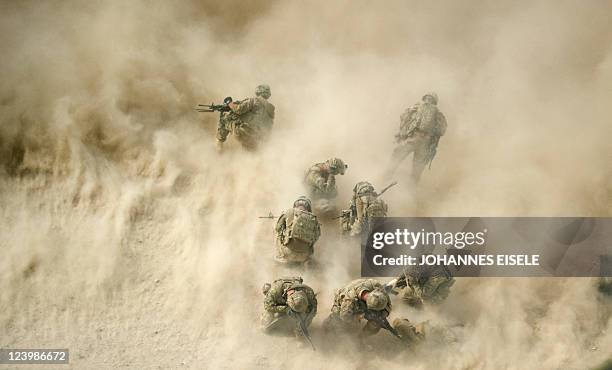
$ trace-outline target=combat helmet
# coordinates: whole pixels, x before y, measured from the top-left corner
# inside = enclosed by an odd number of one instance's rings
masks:
[[[268,84],[261,84],[256,87],[255,94],[257,96],[261,96],[265,99],[266,99],[270,98],[271,94],[271,90]]]
[[[367,307],[369,310],[380,311],[387,307],[388,301],[388,296],[383,292],[379,290],[374,290],[367,295],[366,302]]]
[[[338,174],[343,175],[348,167],[341,159],[337,158],[334,157],[327,160],[326,162],[334,174]]]
[[[432,97],[434,101],[434,104],[437,105],[438,101],[438,95],[434,92],[427,92],[424,96],[423,94],[422,100],[423,100],[428,96]]]
[[[298,290],[289,295],[287,299],[287,304],[294,312],[303,313],[307,311],[308,307],[308,299],[306,295],[303,291]]]
[[[373,186],[370,182],[364,181],[359,181],[355,186],[353,190],[356,196],[360,196],[368,194],[376,194],[375,190]]]
[[[293,208],[300,207],[300,206],[305,208],[308,212],[312,212],[312,209],[311,200],[305,196],[300,196],[293,204]]]

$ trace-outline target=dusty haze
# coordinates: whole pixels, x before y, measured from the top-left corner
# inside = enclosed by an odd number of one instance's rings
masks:
[[[337,241],[331,224],[317,247],[318,269],[302,272],[284,271],[273,264],[272,222],[256,216],[283,210],[301,193],[302,172],[312,163],[337,155],[350,164],[346,175],[338,179],[342,202],[347,202],[354,182],[368,179],[380,188],[401,112],[429,90],[436,91],[449,125],[431,169],[425,171],[417,195],[399,175],[400,185],[385,194],[392,215],[481,216],[612,216],[612,131],[610,123],[612,89],[612,1],[464,2],[350,1],[324,2],[119,2],[4,1],[0,5],[0,193],[0,348],[70,348],[72,368],[343,368],[489,369],[510,368],[583,369],[612,357],[611,304],[597,295],[591,279],[504,279],[460,280],[443,306],[418,314],[396,301],[393,316],[455,325],[458,341],[447,346],[425,345],[415,354],[391,355],[395,344],[385,332],[370,352],[358,353],[353,343],[340,343],[322,333],[319,326],[330,310],[333,291],[358,275],[357,247]],[[258,331],[262,283],[288,273],[301,273],[319,295],[319,313],[312,326],[316,354],[283,337],[266,337]],[[257,154],[245,153],[232,139],[222,156],[215,151],[216,114],[194,113],[196,103],[220,102],[225,96],[249,97],[258,83],[269,83],[277,110],[274,133],[267,147]]]

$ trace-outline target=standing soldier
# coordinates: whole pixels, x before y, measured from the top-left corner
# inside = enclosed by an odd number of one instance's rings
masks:
[[[221,112],[217,133],[217,144],[220,149],[230,133],[233,133],[236,138],[246,150],[256,150],[259,144],[268,137],[272,127],[275,114],[275,107],[268,100],[272,94],[268,85],[259,85],[256,89],[254,98],[248,98],[241,101],[237,101],[228,103],[229,111]]]
[[[311,202],[307,197],[301,196],[294,203],[292,208],[286,211],[279,217],[275,227],[275,239],[277,250],[276,260],[283,263],[292,262],[299,263],[303,263],[309,260],[314,252],[313,246],[320,236],[320,225],[316,217],[312,212]]]
[[[431,163],[436,153],[438,144],[440,137],[444,135],[447,127],[447,123],[444,116],[437,106],[438,98],[435,93],[431,92],[424,95],[422,99],[422,103],[418,103],[404,112],[400,118],[400,128],[399,132],[396,136],[396,141],[398,145],[393,151],[390,168],[387,176],[392,177],[402,161],[413,152],[412,180],[417,184],[426,165]]]
[[[335,199],[337,196],[337,190],[335,178],[336,175],[343,175],[348,167],[340,158],[332,158],[323,163],[318,163],[309,168],[305,176],[304,182],[314,203],[314,208],[315,212],[328,216],[332,214],[336,213]]]
[[[382,328],[388,330],[392,333],[397,336],[397,332],[391,326],[387,319],[391,311],[391,305],[389,296],[385,291],[383,285],[374,279],[358,279],[351,282],[343,288],[336,291],[331,315],[326,319],[324,324],[327,330],[359,330],[364,320],[366,323],[362,329],[362,335],[367,336],[375,334]]]
[[[307,330],[317,312],[317,300],[313,289],[303,283],[302,277],[277,278],[272,284],[268,283],[264,284],[262,291],[265,296],[264,303],[264,311],[261,318],[262,329],[266,332],[277,330],[292,330],[297,337],[305,337],[310,343],[310,336]]]
[[[353,190],[353,196],[351,200],[350,209],[342,211],[341,222],[342,232],[350,232],[350,235],[360,235],[363,231],[368,232],[372,218],[377,217],[387,217],[388,206],[383,200],[379,198],[379,195],[375,190],[372,184],[366,181],[357,182]],[[383,192],[389,188],[388,186]]]

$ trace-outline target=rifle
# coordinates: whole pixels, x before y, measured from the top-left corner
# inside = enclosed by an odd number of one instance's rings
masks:
[[[288,316],[289,316],[296,320],[298,323],[303,336],[307,339],[311,346],[313,350],[313,351],[317,351],[312,341],[309,333],[303,318],[299,313],[293,311],[293,310],[289,309],[288,312]]]
[[[379,193],[378,192],[377,196],[383,195],[382,194],[392,187],[398,184],[398,182],[396,181],[394,181],[387,186]]]
[[[229,106],[229,104],[233,102],[233,100],[231,97],[227,97],[223,100],[223,104],[220,104],[216,105],[213,103],[209,104],[211,105],[198,104],[198,106],[195,110],[199,112],[230,112],[231,110]]]
[[[338,216],[336,216],[332,218],[333,220],[341,218],[347,215],[350,215],[351,214],[351,210],[342,210],[342,214],[341,214]]]
[[[375,311],[366,309],[364,314],[364,318],[369,321],[372,321],[382,328],[389,331],[397,338],[401,339],[401,337],[397,331],[390,324],[387,319],[382,313],[382,311]]]
[[[383,311],[376,311],[368,309],[366,303],[360,300],[359,303],[364,312],[364,318],[369,321],[373,321],[375,323],[380,327],[392,333],[396,337],[400,339],[402,338],[397,331],[390,324],[387,319],[383,314]]]
[[[433,137],[428,149],[428,153],[427,158],[425,163],[429,165],[429,169],[431,169],[431,164],[437,152],[437,148],[440,138],[441,137],[437,135]]]
[[[270,213],[266,216],[260,216],[257,218],[264,219],[275,219],[279,217],[273,215],[272,212],[268,212]]]

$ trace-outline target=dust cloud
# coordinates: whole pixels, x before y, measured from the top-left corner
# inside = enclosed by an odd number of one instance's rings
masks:
[[[478,216],[612,216],[612,131],[610,122],[612,90],[612,3],[563,1],[510,2],[476,0],[464,2],[385,1],[283,2],[27,1],[0,3],[0,190],[0,348],[70,348],[72,368],[350,368],[481,369],[520,368],[567,369],[592,367],[609,358],[612,345],[610,303],[598,296],[591,279],[461,279],[442,306],[422,313],[396,303],[392,316],[455,326],[455,341],[445,344],[426,343],[414,353],[401,351],[386,333],[366,351],[325,334],[319,329],[331,306],[333,291],[359,274],[358,247],[339,241],[331,224],[316,249],[318,269],[288,272],[273,264],[272,222],[256,216],[283,210],[304,191],[300,182],[306,167],[335,155],[349,163],[348,174],[338,179],[341,202],[348,202],[353,183],[369,179],[379,188],[385,185],[382,174],[390,155],[401,112],[429,90],[436,91],[450,126],[416,193],[408,184],[407,166],[397,178],[401,185],[384,194],[393,215]],[[319,309],[311,333],[319,350],[315,353],[284,337],[264,336],[258,329],[262,284],[278,276],[300,273],[319,295]],[[266,147],[256,154],[245,152],[231,139],[222,155],[215,150],[216,114],[197,114],[195,104],[251,96],[258,83],[269,83],[277,110],[274,132]]]

